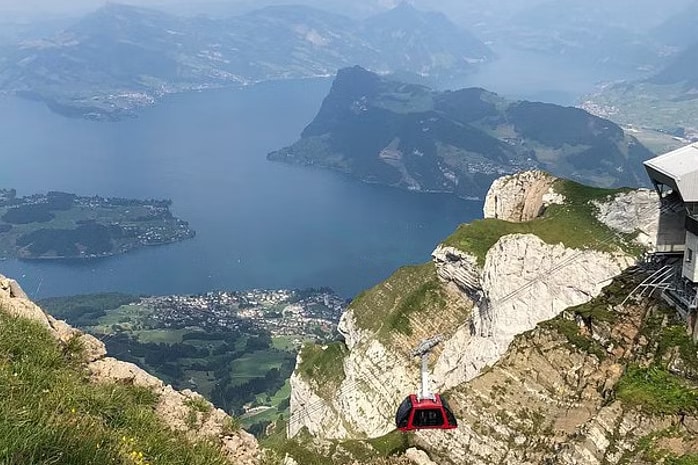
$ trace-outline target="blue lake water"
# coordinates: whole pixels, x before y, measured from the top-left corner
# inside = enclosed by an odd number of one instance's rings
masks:
[[[142,198],[172,198],[174,214],[188,221],[198,233],[194,239],[172,245],[142,249],[119,257],[83,262],[28,262],[12,260],[0,261],[0,273],[16,278],[33,298],[112,290],[148,294],[192,293],[215,289],[288,288],[329,286],[348,298],[384,279],[400,266],[426,261],[436,244],[462,223],[481,216],[481,204],[443,195],[417,194],[379,186],[362,184],[337,173],[268,162],[265,154],[295,141],[306,124],[313,118],[330,86],[328,79],[269,83],[243,89],[221,90],[173,96],[141,113],[138,118],[110,124],[66,118],[49,111],[43,104],[14,98],[0,98],[0,187],[15,187],[20,195],[58,190],[80,194]]]

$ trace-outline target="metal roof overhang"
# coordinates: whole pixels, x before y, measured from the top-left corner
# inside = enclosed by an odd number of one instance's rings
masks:
[[[664,173],[645,163],[645,168],[649,176],[653,183],[658,184],[662,184],[668,186],[673,190],[678,193],[679,193],[678,187],[675,181],[671,176]]]
[[[698,202],[698,144],[692,144],[643,162],[648,175],[655,184],[660,183],[670,187],[679,194],[684,202],[690,203],[694,203]]]

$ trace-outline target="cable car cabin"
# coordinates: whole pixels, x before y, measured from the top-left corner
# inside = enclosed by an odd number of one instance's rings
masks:
[[[407,431],[423,429],[452,429],[457,428],[457,422],[452,412],[445,399],[442,399],[439,394],[434,394],[433,399],[427,398],[419,400],[416,395],[412,394],[405,399],[398,408],[395,419],[397,428],[402,431]]]

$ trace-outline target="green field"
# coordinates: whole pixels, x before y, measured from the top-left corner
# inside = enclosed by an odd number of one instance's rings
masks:
[[[288,358],[286,353],[273,351],[257,351],[245,355],[236,359],[232,362],[230,367],[233,380],[233,385],[240,385],[251,379],[264,377],[266,373],[273,369],[279,369],[283,366],[283,361]]]
[[[288,379],[281,388],[277,392],[270,396],[265,394],[257,396],[255,403],[256,405],[272,407],[256,414],[248,415],[242,415],[241,420],[243,425],[246,429],[255,424],[273,423],[280,419],[288,419],[288,403],[291,393],[291,387]]]

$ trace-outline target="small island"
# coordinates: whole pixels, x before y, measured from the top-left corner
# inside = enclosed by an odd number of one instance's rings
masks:
[[[195,233],[189,226],[187,222],[173,216],[169,209],[172,202],[168,200],[139,200],[120,198],[106,198],[98,196],[86,197],[60,192],[51,192],[18,198],[15,189],[0,189],[0,259],[13,258],[36,260],[61,259],[91,259],[121,254],[140,247],[173,243],[194,237]]]

